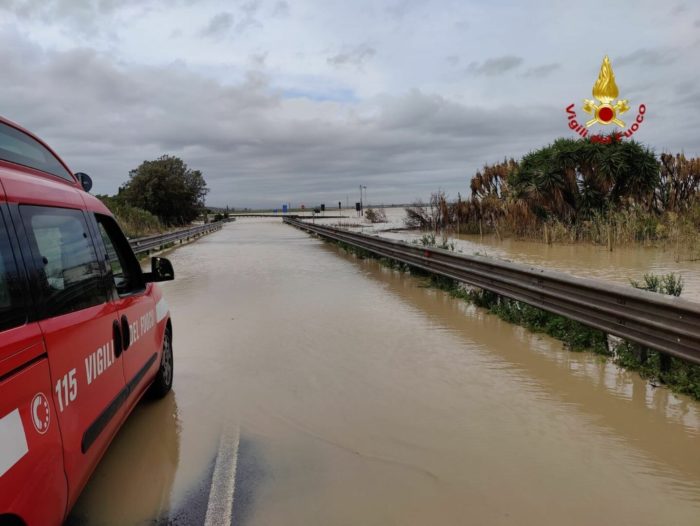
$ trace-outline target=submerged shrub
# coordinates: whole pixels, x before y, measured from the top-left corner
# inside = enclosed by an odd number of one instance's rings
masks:
[[[365,216],[367,220],[374,224],[375,223],[384,223],[388,222],[387,218],[386,213],[383,209],[376,209],[369,207],[365,212]]]
[[[678,359],[650,349],[636,343],[622,341],[614,348],[615,362],[622,366],[639,372],[642,377],[655,380],[666,385],[674,391],[700,399],[700,366]],[[681,276],[670,273],[665,275],[659,276],[652,274],[644,274],[642,282],[630,281],[633,287],[643,290],[677,297],[681,295],[683,288],[683,282]]]

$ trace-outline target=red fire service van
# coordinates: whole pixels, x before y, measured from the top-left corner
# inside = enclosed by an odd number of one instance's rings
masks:
[[[127,240],[109,210],[98,199],[87,193],[92,184],[87,174],[74,174],[46,144],[19,126],[0,118],[0,525],[50,525],[62,523],[116,433],[145,392],[160,398],[170,390],[173,376],[172,329],[168,306],[155,282],[174,278],[171,262],[163,258],[151,258],[152,272],[143,272]]]

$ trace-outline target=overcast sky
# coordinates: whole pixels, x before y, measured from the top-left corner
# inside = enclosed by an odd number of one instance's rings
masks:
[[[632,110],[624,116],[629,126],[640,103],[648,105],[646,119],[635,137],[656,150],[700,155],[700,12],[698,2],[670,3],[655,1],[568,1],[269,0],[0,0],[0,114],[30,129],[52,145],[73,170],[92,174],[95,193],[113,193],[139,163],[168,153],[182,157],[191,167],[202,170],[211,190],[207,202],[214,206],[278,206],[283,202],[312,204],[359,200],[358,184],[366,185],[371,203],[398,203],[426,197],[439,188],[453,197],[468,194],[468,180],[480,166],[542,146],[561,136],[575,136],[566,126],[565,106],[573,102],[582,121],[581,100],[589,97],[605,53],[611,58],[621,97],[629,99]]]

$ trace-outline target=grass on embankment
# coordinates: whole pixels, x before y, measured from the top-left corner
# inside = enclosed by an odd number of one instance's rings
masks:
[[[544,333],[563,342],[568,349],[575,352],[590,352],[600,355],[622,367],[638,372],[642,377],[654,383],[664,384],[677,393],[686,394],[700,401],[700,366],[683,361],[606,334],[601,331],[569,319],[483,289],[469,287],[454,279],[434,274],[392,259],[378,256],[371,252],[342,242],[334,242],[345,251],[362,259],[374,259],[384,266],[425,279],[427,285],[445,291],[453,297],[486,309],[505,321],[525,327],[533,332]],[[680,296],[683,286],[681,278],[673,274],[657,276],[649,274],[644,276],[642,283],[631,282],[632,287],[675,296]],[[455,250],[444,238],[441,243],[436,242],[434,234],[426,234],[417,244]]]
[[[126,236],[131,239],[156,234],[163,233],[167,230],[158,217],[145,210],[127,204],[123,201],[114,197],[99,195],[98,198],[110,209]]]

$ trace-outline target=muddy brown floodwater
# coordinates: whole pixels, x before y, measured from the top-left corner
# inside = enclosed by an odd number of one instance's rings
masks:
[[[569,353],[555,340],[528,332],[425,286],[417,279],[356,258],[275,220],[241,220],[170,254],[178,278],[163,286],[173,316],[176,374],[173,394],[161,402],[141,403],[114,441],[75,508],[69,522],[90,525],[202,523],[222,425],[241,430],[232,523],[244,525],[356,525],[571,524],[697,525],[700,520],[700,404],[644,382],[593,355]]]

